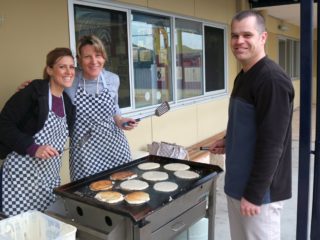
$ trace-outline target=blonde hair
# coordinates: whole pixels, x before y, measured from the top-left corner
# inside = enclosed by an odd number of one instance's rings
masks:
[[[55,48],[47,54],[46,59],[46,66],[44,69],[43,74],[43,78],[46,79],[50,79],[50,77],[47,72],[47,67],[48,67],[52,68],[56,62],[60,60],[63,57],[68,56],[72,57],[73,60],[74,58],[72,52],[69,48]]]
[[[104,59],[107,61],[107,54],[104,46],[102,42],[97,36],[93,35],[84,35],[79,39],[77,47],[77,57],[81,57],[81,51],[84,46],[89,45],[93,46],[96,52],[101,53]]]

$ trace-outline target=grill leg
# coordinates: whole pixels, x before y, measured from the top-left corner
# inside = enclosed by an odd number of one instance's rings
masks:
[[[215,226],[215,222],[216,204],[216,184],[217,180],[213,181],[210,192],[209,191],[208,207],[207,211],[208,215],[208,239],[210,240],[214,240]]]
[[[136,225],[133,226],[133,228],[134,240],[150,240],[151,238],[152,232],[151,228],[151,224],[149,224],[147,223],[146,225],[141,228],[140,228]]]

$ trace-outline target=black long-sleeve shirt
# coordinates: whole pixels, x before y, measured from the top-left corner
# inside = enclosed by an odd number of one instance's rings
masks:
[[[291,124],[293,109],[294,90],[290,79],[282,69],[275,63],[266,57],[264,57],[246,72],[240,72],[236,78],[233,90],[231,95],[229,109],[229,118],[227,130],[226,155],[226,170],[225,191],[227,195],[240,200],[242,197],[255,204],[259,205],[265,203],[283,200],[291,197]]]
[[[20,154],[26,154],[26,149],[34,143],[33,137],[38,131],[42,129],[47,118],[49,110],[48,99],[49,84],[48,80],[34,80],[24,89],[14,94],[6,103],[0,114],[0,158],[4,159],[9,152],[15,151]],[[69,130],[72,130],[75,114],[75,108],[67,94],[63,93],[63,97]]]

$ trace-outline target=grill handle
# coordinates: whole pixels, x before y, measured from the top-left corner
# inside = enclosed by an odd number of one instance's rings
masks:
[[[180,221],[176,223],[171,226],[171,230],[175,232],[177,232],[184,228],[185,227],[185,223],[182,221]]]

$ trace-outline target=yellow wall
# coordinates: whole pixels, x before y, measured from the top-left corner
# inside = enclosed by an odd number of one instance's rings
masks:
[[[294,108],[300,107],[300,80],[295,80],[294,79],[293,84],[295,91],[294,106]]]
[[[14,92],[18,84],[28,79],[41,78],[43,69],[45,64],[45,57],[48,51],[59,46],[69,46],[69,32],[68,25],[67,4],[67,0],[30,0],[26,1],[22,0],[0,0],[0,15],[4,17],[4,21],[0,26],[0,80],[1,85],[0,92],[0,108],[2,108],[5,102]]]
[[[6,100],[12,95],[19,84],[28,79],[41,78],[47,51],[59,46],[69,46],[69,33],[67,0],[0,0],[0,16],[4,16],[4,21],[0,26],[0,52],[1,56],[0,61],[1,70],[0,75],[0,108],[2,108]],[[190,106],[174,109],[160,118],[154,117],[143,120],[137,129],[126,133],[132,151],[146,150],[147,145],[153,141],[162,141],[173,142],[185,146],[189,146],[225,129],[227,121],[227,109],[229,97],[225,96],[202,103],[194,104]],[[224,24],[228,24],[238,8],[247,5],[245,1],[221,0],[123,0],[117,2],[134,4],[138,6],[170,13],[174,13]],[[228,85],[229,93],[232,88],[234,78],[238,71],[238,65],[231,52],[228,43],[227,62]],[[274,29],[275,19],[268,20],[274,31],[270,36],[270,42],[267,47],[270,51],[270,56],[275,59],[277,54],[274,49],[278,32]],[[63,172],[67,174],[67,154],[65,154]],[[228,41],[230,33],[228,28]],[[68,180],[65,176],[64,182]]]

